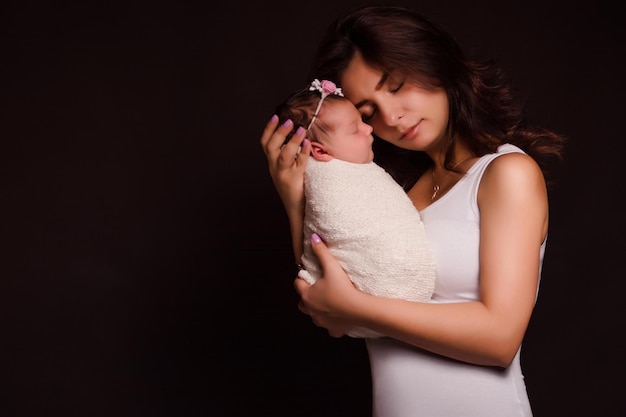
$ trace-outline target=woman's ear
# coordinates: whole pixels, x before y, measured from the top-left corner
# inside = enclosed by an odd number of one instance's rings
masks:
[[[332,160],[333,158],[326,150],[323,144],[316,142],[311,141],[311,154],[315,159],[319,161],[326,162]]]

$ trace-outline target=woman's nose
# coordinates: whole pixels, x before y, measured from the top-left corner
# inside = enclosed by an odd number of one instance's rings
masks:
[[[401,113],[396,109],[390,107],[385,109],[379,108],[379,111],[381,115],[381,119],[385,125],[390,126],[395,126],[402,117]]]

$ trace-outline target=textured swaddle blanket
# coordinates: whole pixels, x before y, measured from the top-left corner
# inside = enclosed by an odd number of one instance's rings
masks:
[[[309,237],[314,231],[321,236],[357,288],[373,295],[417,301],[429,301],[434,289],[435,273],[434,259],[419,213],[403,190],[383,168],[373,162],[365,164],[356,164],[334,159],[327,162],[319,162],[312,157],[308,160],[305,175],[305,187],[304,250],[302,258],[304,269],[299,272],[299,277],[312,284],[321,276],[321,266],[312,251]],[[380,337],[381,335],[369,329],[360,328],[349,331],[348,335],[354,337]]]

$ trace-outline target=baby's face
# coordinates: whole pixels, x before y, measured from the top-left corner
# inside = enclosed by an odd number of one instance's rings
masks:
[[[346,100],[323,103],[326,107],[323,115],[325,123],[334,128],[324,143],[327,152],[335,158],[354,163],[368,163],[372,161],[374,156],[372,149],[373,138],[372,134],[373,128],[362,121],[362,117],[360,113],[350,101]]]

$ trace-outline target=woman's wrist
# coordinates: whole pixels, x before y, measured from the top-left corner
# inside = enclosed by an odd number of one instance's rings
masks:
[[[292,206],[288,207],[285,208],[288,217],[291,222],[296,221],[302,222],[302,220],[304,216],[304,203],[300,204],[296,204]]]
[[[344,294],[346,296],[338,307],[341,315],[356,327],[367,327],[371,316],[370,305],[371,299],[373,296],[354,287],[350,295]]]

